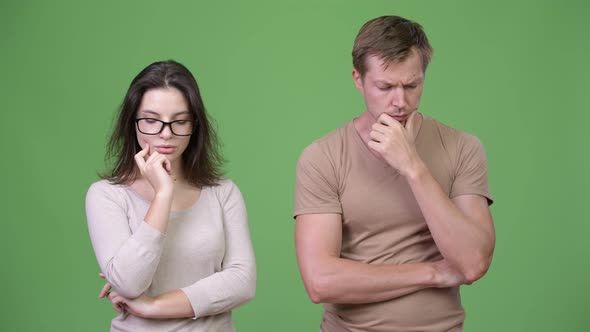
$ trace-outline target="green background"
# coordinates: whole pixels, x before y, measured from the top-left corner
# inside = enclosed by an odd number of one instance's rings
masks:
[[[497,233],[497,246],[490,272],[476,284],[461,289],[467,313],[466,331],[586,331],[590,323],[588,308],[589,240],[588,194],[590,158],[587,147],[589,50],[590,12],[587,1],[289,1],[130,1],[94,3],[2,0],[0,7],[0,83],[2,155],[0,252],[2,256],[0,326],[3,331],[106,331],[115,312],[97,295],[102,283],[87,231],[84,210],[85,191],[104,168],[104,147],[118,106],[132,78],[152,61],[172,58],[184,63],[197,77],[209,112],[215,118],[224,147],[227,175],[239,185],[246,199],[258,269],[257,297],[233,313],[238,331],[317,331],[322,308],[308,301],[297,269],[294,252],[292,211],[295,163],[304,146],[363,112],[363,103],[351,80],[351,47],[357,31],[366,20],[386,14],[398,14],[422,23],[436,52],[428,73],[420,111],[479,137],[485,145],[489,161],[491,189],[496,202],[492,207]]]

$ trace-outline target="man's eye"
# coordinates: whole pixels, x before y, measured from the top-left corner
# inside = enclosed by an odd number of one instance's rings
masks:
[[[381,89],[379,90],[385,91],[390,89],[390,87],[388,86],[381,86],[377,88]]]

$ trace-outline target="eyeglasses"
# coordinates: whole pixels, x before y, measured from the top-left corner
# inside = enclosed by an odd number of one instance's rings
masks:
[[[142,133],[148,135],[156,135],[161,133],[166,125],[168,125],[172,133],[177,136],[188,136],[192,135],[193,129],[193,120],[178,120],[167,122],[158,119],[150,118],[139,118],[135,120],[137,125],[138,130]]]

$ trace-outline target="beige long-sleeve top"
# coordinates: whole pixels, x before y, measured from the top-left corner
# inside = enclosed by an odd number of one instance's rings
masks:
[[[166,236],[144,221],[150,203],[128,186],[111,184],[104,180],[93,184],[88,191],[86,199],[86,211],[90,237],[101,270],[116,291],[126,297],[133,298],[144,293],[149,296],[155,296],[178,289],[184,291],[192,306],[197,319],[145,319],[130,315],[125,317],[121,314],[112,320],[111,331],[235,331],[231,318],[232,309],[253,299],[256,285],[255,261],[249,233],[245,204],[237,186],[229,180],[222,180],[218,186],[202,188],[198,201],[189,209],[171,212]]]

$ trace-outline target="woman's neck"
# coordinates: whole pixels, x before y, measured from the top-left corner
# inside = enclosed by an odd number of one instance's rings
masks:
[[[177,182],[184,182],[185,180],[184,172],[183,172],[181,160],[177,160],[173,162],[171,162],[171,166],[172,170],[171,175],[174,181]]]

